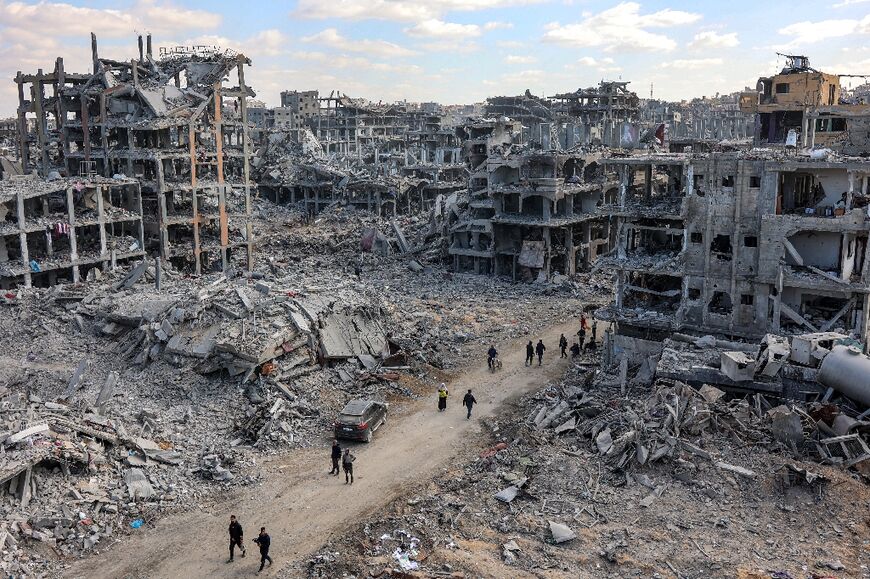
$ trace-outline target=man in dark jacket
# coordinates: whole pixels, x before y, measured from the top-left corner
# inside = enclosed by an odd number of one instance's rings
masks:
[[[498,355],[497,351],[493,344],[488,351],[488,365],[489,369],[493,369],[494,362]]]
[[[243,530],[235,515],[231,515],[228,531],[229,531],[230,542],[229,547],[230,557],[228,562],[232,562],[234,559],[234,548],[238,545],[244,558],[246,554],[246,550],[243,544]]]
[[[559,344],[561,354],[560,355],[561,358],[566,358],[568,357],[566,352],[568,343],[566,338],[563,333],[560,337]]]
[[[462,403],[467,409],[467,419],[470,419],[471,414],[473,405],[476,404],[476,400],[472,394],[471,388],[469,389],[463,399]]]
[[[546,348],[543,343],[540,339],[536,347],[536,351],[538,358],[538,365],[540,366],[542,365],[542,361],[543,355],[546,349]]]
[[[331,453],[332,469],[329,474],[338,476],[340,472],[339,462],[342,454],[342,450],[337,439],[335,439],[332,446]]]
[[[258,544],[260,550],[261,562],[258,572],[263,570],[266,561],[268,560],[271,568],[273,562],[269,554],[271,539],[269,535],[265,532],[265,527],[261,527],[258,537],[254,539],[254,542]]]
[[[531,366],[533,362],[534,358],[534,349],[533,342],[529,341],[526,347],[526,359],[525,366]]]
[[[576,358],[580,353],[580,348],[579,344],[576,342],[571,346],[570,350],[572,354],[572,358]]]

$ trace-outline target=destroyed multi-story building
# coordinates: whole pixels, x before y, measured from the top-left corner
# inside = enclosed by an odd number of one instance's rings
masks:
[[[635,126],[640,118],[639,108],[640,100],[636,94],[628,89],[628,81],[601,81],[598,86],[567,93],[562,93],[549,97],[553,103],[552,108],[555,119],[560,123],[560,129],[564,134],[563,147],[568,149],[580,144],[600,144],[617,148],[624,139],[625,128]]]
[[[772,153],[657,154],[605,159],[602,163],[617,170],[620,177],[619,193],[611,211],[620,218],[616,253],[600,260],[596,267],[610,267],[617,273],[615,303],[598,315],[615,323],[614,345],[629,355],[646,355],[673,332],[710,333],[754,341],[768,333],[826,332],[835,329],[867,343],[870,300],[870,262],[867,258],[870,161],[787,156]]]
[[[416,180],[416,184],[406,197],[407,211],[411,212],[412,205],[424,210],[430,209],[439,195],[448,195],[466,187],[466,167],[462,154],[461,143],[455,129],[443,127],[443,118],[440,108],[434,103],[424,103],[430,105],[413,110],[409,110],[407,114],[409,129],[407,135],[406,161],[400,172],[407,178]]]
[[[545,151],[522,147],[512,150],[523,130],[518,122],[496,120],[474,123],[464,129],[470,176],[468,203],[459,221],[451,227],[450,252],[455,270],[509,276],[515,279],[550,279],[552,274],[573,275],[606,250],[610,237],[609,222],[598,214],[598,207],[605,202],[605,195],[613,197],[616,191],[616,181],[608,178],[602,166],[597,163],[601,154],[588,154],[581,150],[574,152]]]
[[[252,185],[249,168],[251,152],[246,100],[254,94],[245,84],[243,68],[251,62],[243,55],[206,46],[161,48],[159,56],[153,55],[150,35],[145,48],[140,36],[138,57],[124,62],[99,57],[96,37],[92,35],[92,73],[66,72],[63,58],[58,58],[52,72],[18,73],[18,140],[23,173],[35,170],[45,179],[54,175],[93,180],[95,174],[121,182],[130,177],[140,183],[145,250],[156,250],[163,259],[196,273],[242,265],[250,270],[253,260],[253,235],[250,216]],[[236,86],[224,86],[233,71],[238,78]]]
[[[812,68],[806,56],[786,55],[786,64],[779,74],[758,79],[756,92],[744,92],[740,98],[740,107],[743,112],[757,114],[754,139],[755,145],[774,144],[809,147],[836,147],[849,154],[859,153],[870,137],[870,105],[857,102],[841,102],[840,75],[821,72]]]
[[[653,127],[662,124],[666,125],[669,143],[689,144],[693,141],[711,141],[751,139],[754,133],[754,115],[740,109],[740,92],[726,95],[696,98],[689,101],[671,102],[653,99],[646,100],[641,103],[640,122]]]
[[[99,271],[145,256],[141,190],[138,181],[127,178],[106,178],[92,175],[85,178],[43,180],[31,175],[0,180],[0,287],[7,289],[17,286],[50,286],[60,282],[77,283],[90,277],[99,275]]]

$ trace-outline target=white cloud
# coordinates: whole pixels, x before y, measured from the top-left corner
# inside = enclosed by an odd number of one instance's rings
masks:
[[[506,41],[496,41],[496,45],[501,48],[521,48],[527,45],[526,43],[519,41],[511,40]]]
[[[417,46],[421,52],[433,54],[433,53],[452,54],[467,54],[479,51],[481,48],[480,44],[472,40],[440,39],[435,38],[425,42]]]
[[[289,41],[288,37],[276,29],[267,29],[260,32],[246,39],[239,40],[217,35],[202,35],[192,38],[188,38],[182,41],[174,41],[160,42],[156,44],[169,47],[181,45],[182,46],[200,45],[215,46],[222,48],[230,48],[254,60],[263,57],[277,56],[287,52]]]
[[[721,66],[723,63],[723,59],[719,58],[702,58],[698,59],[679,59],[659,64],[660,68],[671,68],[676,69],[691,70],[709,67]]]
[[[507,55],[504,60],[508,64],[531,64],[537,62],[537,58],[533,56],[527,55],[522,56],[518,55]]]
[[[414,74],[422,72],[421,67],[415,65],[374,62],[367,58],[358,56],[354,56],[330,54],[316,51],[300,51],[291,53],[293,58],[300,61],[307,61],[320,63],[326,66],[337,69],[353,69],[383,72],[409,74]]]
[[[665,28],[679,26],[695,22],[702,18],[700,14],[667,9],[647,14],[640,14],[640,5],[635,2],[622,2],[616,6],[595,14],[585,13],[583,20],[577,23],[562,25],[558,23],[549,24],[543,37],[544,41],[570,46],[585,47],[599,47],[606,51],[670,51],[677,47],[676,41],[666,35],[649,32],[647,28]]]
[[[826,39],[842,37],[857,32],[866,32],[870,16],[867,16],[863,22],[853,19],[834,19],[814,22],[808,21],[794,23],[779,29],[778,34],[790,37],[786,46],[798,46],[803,44],[819,42]]]
[[[403,31],[410,36],[416,37],[437,38],[445,39],[448,38],[463,38],[476,37],[481,35],[481,27],[475,24],[462,24],[442,21],[437,19],[429,19],[420,22],[411,27]]]
[[[863,3],[870,2],[870,0],[844,0],[841,2],[832,5],[833,8],[840,8]]]
[[[204,30],[217,28],[222,22],[222,15],[202,10],[193,10],[179,7],[171,3],[159,3],[154,0],[138,0],[127,10],[103,9],[75,6],[66,3],[42,2],[31,4],[20,2],[0,2],[0,24],[13,28],[25,28],[38,31],[44,37],[55,36],[69,37],[88,36],[92,30],[100,37],[114,38],[149,32],[159,35],[194,29]]]
[[[477,11],[538,3],[544,0],[334,0],[330,1],[318,0],[299,0],[297,7],[293,14],[298,17],[314,19],[338,18],[356,20],[373,19],[415,22],[431,19],[437,19],[447,13],[457,11]]]
[[[504,29],[513,29],[515,25],[511,22],[495,21],[486,22],[483,26],[483,29],[489,31],[489,30]]]
[[[705,31],[695,35],[692,41],[688,44],[688,48],[695,50],[730,48],[735,47],[739,45],[739,41],[736,33],[730,33],[720,34],[714,31]]]
[[[584,65],[584,66],[597,67],[608,65],[612,65],[614,63],[614,59],[609,57],[598,59],[589,56],[585,56],[578,59],[578,63]]]
[[[351,52],[364,53],[387,58],[413,56],[416,52],[396,44],[382,40],[359,39],[349,39],[343,36],[334,28],[328,28],[316,34],[302,38],[302,42],[320,44],[338,50]]]

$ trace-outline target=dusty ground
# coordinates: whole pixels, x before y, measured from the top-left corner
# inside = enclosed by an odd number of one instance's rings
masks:
[[[490,374],[484,364],[476,363],[448,384],[453,396],[446,414],[437,413],[435,398],[419,402],[417,411],[388,423],[376,435],[372,445],[356,445],[356,484],[348,486],[341,479],[328,476],[328,433],[324,433],[323,449],[301,451],[291,458],[262,463],[263,482],[258,486],[235,490],[223,500],[201,505],[200,510],[172,515],[112,547],[68,567],[63,576],[96,578],[143,577],[244,577],[256,570],[256,557],[239,558],[231,565],[227,563],[227,526],[230,513],[238,515],[250,540],[255,528],[265,524],[273,539],[272,555],[276,563],[269,575],[306,558],[331,538],[358,524],[367,514],[377,511],[422,481],[443,474],[465,447],[477,446],[481,435],[480,420],[498,414],[505,402],[560,376],[567,364],[558,358],[556,345],[560,333],[573,334],[577,320],[550,327],[541,336],[551,347],[544,367],[525,368],[523,362],[526,338],[500,347],[505,367],[498,373]],[[460,403],[463,392],[472,387],[479,402],[474,419],[467,422]]]

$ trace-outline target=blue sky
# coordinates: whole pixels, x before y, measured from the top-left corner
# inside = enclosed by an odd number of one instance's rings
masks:
[[[135,0],[123,2],[41,2],[0,0],[0,77],[11,80],[0,82],[0,117],[13,115],[18,96],[12,79],[18,70],[52,69],[56,56],[65,56],[66,70],[87,71],[91,30],[98,34],[101,56],[126,60],[136,56],[136,33],[152,32],[156,46],[206,43],[242,51],[254,61],[247,78],[262,101],[276,105],[282,89],[338,91],[375,100],[433,100],[447,104],[477,102],[490,95],[518,94],[526,89],[546,96],[596,84],[600,79],[623,79],[642,97],[654,96],[671,100],[735,91],[754,84],[759,76],[775,73],[782,63],[775,51],[808,54],[814,67],[836,73],[870,74],[870,0],[700,2],[544,0],[298,0],[294,2],[245,2],[185,0]]]

